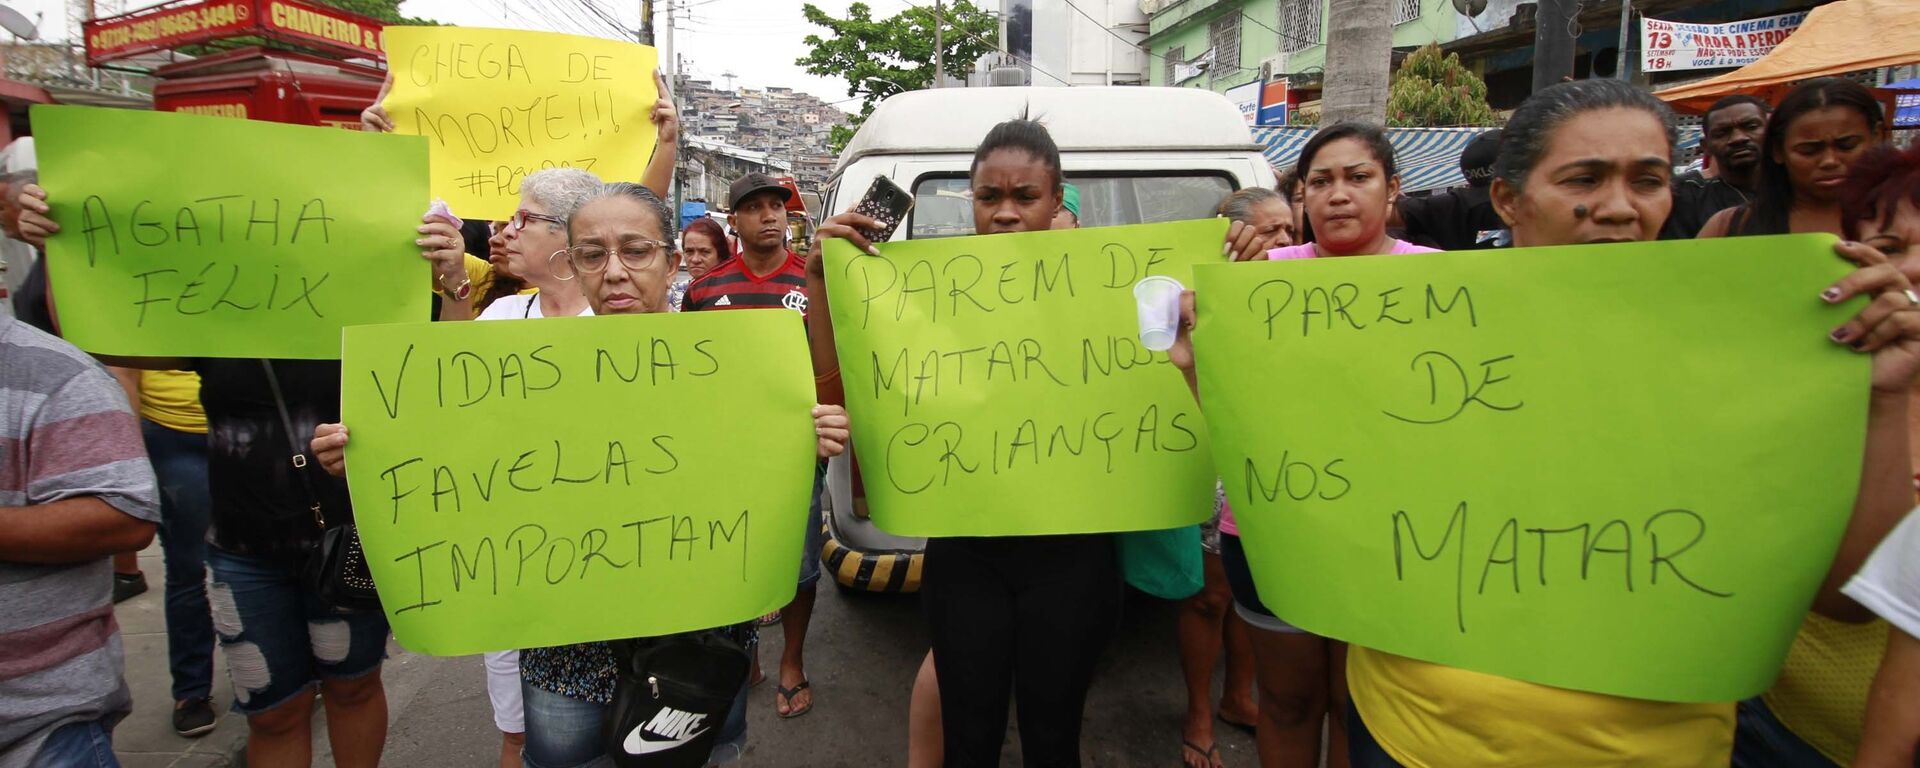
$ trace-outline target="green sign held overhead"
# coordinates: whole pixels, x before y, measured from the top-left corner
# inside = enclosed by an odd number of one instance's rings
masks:
[[[735,623],[776,610],[793,596],[807,517],[816,454],[809,361],[800,318],[793,313],[746,311],[353,327],[344,334],[343,415],[351,436],[347,453],[349,485],[367,556],[397,639],[414,652],[449,655],[656,635]]]
[[[875,522],[890,533],[913,536],[1033,535],[1165,529],[1199,522],[1211,514],[1214,482],[1203,421],[1178,370],[1140,343],[1133,285],[1152,274],[1189,281],[1193,265],[1220,260],[1224,219],[915,241],[883,245],[878,257],[859,252],[843,240],[826,240],[824,256],[835,338],[858,455]]]
[[[429,271],[414,241],[428,203],[424,139],[215,117],[71,106],[35,106],[32,111],[43,186],[62,230],[47,241],[48,273],[64,336],[89,352],[124,356],[334,359],[340,356],[340,329],[348,325],[425,320],[430,312]]]
[[[1845,530],[1859,475],[1871,361],[1825,338],[1849,313],[1817,297],[1848,270],[1824,235],[1345,258],[1199,268],[1195,358],[1214,450],[1263,601],[1282,618],[1307,630],[1394,654],[1560,687],[1664,701],[1726,702],[1754,695],[1770,685]]]

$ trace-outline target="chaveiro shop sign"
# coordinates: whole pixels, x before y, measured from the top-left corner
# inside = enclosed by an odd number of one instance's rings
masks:
[[[200,0],[196,2],[172,2],[124,14],[87,21],[83,25],[88,64],[92,66],[155,51],[242,35],[256,35],[354,57],[383,59],[381,21],[299,0]]]
[[[1768,53],[1801,25],[1807,15],[1805,11],[1723,24],[1692,24],[1648,18],[1642,18],[1641,39],[1644,71],[1669,71],[1741,67],[1754,62]]]

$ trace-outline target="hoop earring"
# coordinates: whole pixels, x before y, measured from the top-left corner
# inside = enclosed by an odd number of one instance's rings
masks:
[[[575,276],[570,264],[563,256],[568,252],[564,249],[560,249],[549,255],[549,271],[560,281],[571,281]],[[559,262],[568,266],[568,273],[562,277],[558,272],[554,267],[554,262],[556,257],[560,257]]]

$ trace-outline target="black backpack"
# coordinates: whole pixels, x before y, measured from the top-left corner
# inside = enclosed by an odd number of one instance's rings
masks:
[[[748,673],[751,659],[732,626],[660,637],[613,641],[618,678],[606,738],[607,752],[619,768],[701,768],[706,764]]]

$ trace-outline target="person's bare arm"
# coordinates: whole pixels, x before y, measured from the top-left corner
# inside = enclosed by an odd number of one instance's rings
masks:
[[[1820,614],[1840,621],[1863,622],[1873,618],[1868,610],[1841,592],[1841,588],[1860,568],[1873,551],[1915,505],[1908,431],[1908,408],[1916,376],[1920,374],[1920,311],[1909,296],[1912,286],[1900,269],[1878,250],[1862,243],[1835,243],[1834,251],[1860,267],[1821,294],[1828,303],[1844,302],[1858,295],[1872,298],[1865,308],[1828,336],[1833,342],[1873,356],[1872,380],[1863,464],[1852,513],[1838,550],[1812,606]]]
[[[151,543],[157,526],[126,514],[94,496],[81,496],[29,507],[0,507],[0,561],[49,564],[79,562],[126,552],[137,552]]]
[[[1920,640],[1896,628],[1890,634],[1888,647],[1869,694],[1861,741],[1852,768],[1912,768],[1916,763],[1916,754],[1920,749]]]
[[[1731,224],[1735,209],[1722,209],[1710,217],[1695,238],[1716,238],[1729,236]]]
[[[666,84],[660,73],[656,69],[655,76],[659,96],[649,118],[656,127],[656,147],[642,178],[642,184],[665,201],[671,201],[679,138],[679,122],[677,112]]]
[[[806,262],[808,305],[806,324],[809,332],[811,356],[816,377],[824,377],[839,371],[830,313],[823,246],[824,240],[836,238],[843,239],[865,252],[878,254],[860,230],[882,228],[878,222],[866,216],[849,211],[830,218],[816,231],[812,249],[814,256]]]

